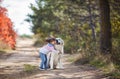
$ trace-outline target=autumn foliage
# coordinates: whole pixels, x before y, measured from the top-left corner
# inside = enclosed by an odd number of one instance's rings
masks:
[[[16,38],[16,34],[14,30],[13,29],[13,23],[12,23],[10,18],[8,18],[7,13],[7,9],[0,6],[0,41],[4,42],[6,44],[11,48],[14,49],[15,48],[16,40],[15,42]]]

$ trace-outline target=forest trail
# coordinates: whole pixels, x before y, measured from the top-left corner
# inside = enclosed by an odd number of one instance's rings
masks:
[[[10,53],[11,54],[6,57],[4,57],[0,58],[0,79],[109,79],[102,76],[102,72],[99,70],[92,67],[87,66],[83,65],[78,65],[80,66],[72,64],[70,64],[72,63],[67,61],[69,56],[71,55],[65,54],[64,57],[64,69],[47,70],[43,71],[39,70],[38,67],[40,61],[39,59],[38,48],[37,48],[33,46],[34,40],[32,39],[18,39],[17,42],[17,46],[16,50],[10,52]],[[31,66],[35,66],[35,69],[31,72],[25,72],[25,65],[29,65],[28,64]]]

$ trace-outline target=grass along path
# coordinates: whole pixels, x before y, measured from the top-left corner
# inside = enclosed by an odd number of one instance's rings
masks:
[[[8,57],[4,59],[0,59],[1,60],[0,63],[0,79],[110,79],[108,78],[104,78],[106,77],[102,76],[102,72],[99,70],[92,67],[87,66],[83,65],[78,65],[80,66],[72,64],[71,63],[68,58],[72,57],[71,55],[65,54],[63,58],[64,62],[64,69],[47,70],[43,71],[39,70],[38,67],[40,60],[39,62],[38,51],[37,53],[38,48],[32,46],[34,42],[34,40],[30,39],[18,39],[17,42],[17,48],[16,50],[11,52],[12,54],[8,56]]]

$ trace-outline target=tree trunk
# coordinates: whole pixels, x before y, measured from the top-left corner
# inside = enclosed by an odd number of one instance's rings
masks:
[[[96,36],[95,29],[92,17],[93,17],[92,14],[92,8],[91,10],[92,6],[91,8],[92,3],[91,5],[91,0],[88,0],[88,4],[89,2],[88,7],[89,17],[89,21],[90,23],[89,24],[91,28],[92,32],[92,36],[94,41],[96,40]]]
[[[110,9],[108,0],[99,0],[100,15],[100,24],[101,28],[100,31],[101,29],[100,38],[100,47],[101,53],[105,53],[103,54],[107,53],[111,53],[112,46],[111,37],[111,29],[110,16]]]

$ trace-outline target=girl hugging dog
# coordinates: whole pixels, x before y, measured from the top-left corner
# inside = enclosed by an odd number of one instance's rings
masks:
[[[48,69],[49,68],[47,62],[47,54],[50,52],[60,53],[59,52],[58,50],[55,50],[54,46],[56,43],[56,39],[54,38],[50,38],[45,41],[48,42],[47,44],[42,47],[41,47],[39,51],[41,60],[40,69],[43,70]]]

